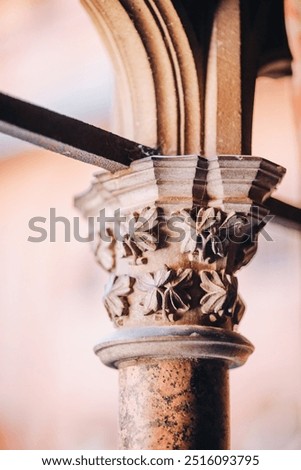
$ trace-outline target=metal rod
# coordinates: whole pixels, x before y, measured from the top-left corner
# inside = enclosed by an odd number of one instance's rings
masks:
[[[276,219],[274,222],[285,226],[291,228],[295,228],[300,230],[301,220],[301,209],[274,198],[269,198],[264,204],[270,211],[272,215],[276,215]]]
[[[11,136],[18,138],[55,152],[102,168],[109,171],[114,172],[126,167],[134,160],[157,154],[157,150],[134,142],[104,130],[80,121],[0,93],[0,131]]]

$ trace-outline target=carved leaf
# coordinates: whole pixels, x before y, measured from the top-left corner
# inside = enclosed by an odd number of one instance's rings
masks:
[[[142,291],[147,293],[142,302],[143,307],[146,314],[161,311],[162,315],[172,321],[172,314],[183,313],[189,310],[190,306],[189,302],[191,298],[188,290],[192,284],[192,277],[193,273],[192,269],[180,269],[174,272],[166,267],[154,273],[147,273],[140,277],[137,282],[138,288]]]
[[[160,287],[165,285],[165,284],[169,279],[172,273],[173,272],[166,267],[164,269],[156,271],[154,275],[154,282],[157,287]]]
[[[131,238],[130,240],[132,245],[135,245],[142,253],[146,251],[155,251],[157,247],[157,238],[153,235],[151,233],[145,232],[135,232],[135,233]]]
[[[156,235],[151,232],[158,222],[158,215],[157,208],[151,207],[153,208],[148,207],[143,209],[139,216],[137,212],[127,217],[127,221],[121,225],[121,232],[123,237],[122,246],[123,244],[122,257],[133,256],[135,259],[142,256],[145,251],[156,251],[158,242]]]
[[[158,223],[158,212],[156,207],[148,207],[143,209],[138,217],[136,224],[137,224],[137,230],[145,231],[149,231],[155,227]]]
[[[237,260],[237,262],[235,268],[238,269],[242,266],[244,266],[248,264],[252,259],[256,253],[258,246],[258,241],[257,239],[243,247],[242,251],[241,260]]]
[[[238,295],[237,300],[235,306],[233,310],[233,323],[234,325],[238,325],[240,322],[243,316],[245,310],[245,306],[244,303],[240,297]]]
[[[209,319],[211,322],[215,322],[219,319],[227,317],[233,317],[238,314],[236,309],[237,301],[237,279],[233,276],[220,273],[213,271],[200,271],[201,282],[202,281],[200,285],[205,292],[207,292],[200,300],[201,309],[202,313],[209,315]]]
[[[224,282],[227,289],[227,297],[226,301],[224,305],[224,311],[226,315],[233,317],[234,312],[237,301],[238,295],[237,297],[238,284],[237,279],[234,275],[227,274],[224,278]]]
[[[185,234],[181,246],[181,253],[192,253],[199,252],[199,256],[201,260],[225,256],[224,255],[223,245],[217,234],[218,227],[221,221],[222,217],[221,211],[213,208],[208,208],[206,209],[202,208],[198,211],[195,222],[188,211],[184,210],[178,215],[183,219],[178,224],[184,228]],[[200,252],[204,250],[204,254]]]
[[[170,280],[166,285],[166,289],[164,293],[166,307],[169,313],[183,313],[189,310],[190,306],[189,300],[190,302],[191,297],[187,289],[191,287],[192,283],[192,278],[193,270],[188,268],[189,269],[179,269],[176,273],[173,279]]]
[[[145,296],[143,300],[143,305],[145,314],[158,311],[161,307],[162,301],[161,297],[160,292],[158,289],[154,288],[155,289],[150,290]]]
[[[115,258],[114,247],[115,243],[113,240],[110,242],[103,240],[99,237],[99,238],[98,242],[94,251],[94,253],[96,260],[105,270],[110,271],[114,268],[115,264]]]
[[[212,251],[215,255],[219,257],[223,257],[224,255],[224,249],[223,244],[218,236],[214,236],[210,239],[210,243]]]
[[[221,215],[220,211],[215,212],[215,208],[206,208],[208,209],[201,208],[198,213],[197,216],[196,223],[196,227],[197,233],[201,233],[208,229],[220,221]]]
[[[118,276],[112,275],[109,281],[105,287],[104,304],[109,314],[110,318],[114,319],[115,317],[119,317],[125,314],[128,306],[126,301],[126,297],[130,292],[130,280],[129,276],[125,275]]]
[[[185,269],[181,268],[177,270],[175,277],[171,281],[169,284],[173,287],[182,287],[180,288],[190,287],[192,283],[192,278],[193,270],[189,268]]]
[[[171,274],[171,270],[167,269],[167,267],[164,268],[153,273],[146,273],[139,277],[137,281],[138,288],[143,291],[147,292],[152,289],[161,287],[162,286],[167,282]]]
[[[227,291],[222,280],[219,275],[216,271],[200,271],[201,282],[202,281],[200,285],[203,290],[208,293],[201,298],[200,303],[201,307],[201,311],[206,314],[213,312],[218,313],[222,308],[225,302],[227,295]]]
[[[183,239],[181,242],[181,247],[180,249],[181,253],[188,253],[188,252],[192,253],[196,250],[197,242],[196,224],[191,215],[187,210],[182,210],[180,213],[172,214],[179,219],[173,222],[174,226],[182,229],[184,233]]]
[[[226,253],[226,248],[227,244],[219,238],[219,236],[209,232],[209,234],[199,234],[200,241],[198,245],[198,249],[200,256],[200,260],[204,261],[209,263],[215,261],[220,258],[224,257]]]
[[[163,297],[163,287],[171,276],[171,270],[164,268],[153,273],[146,273],[139,277],[137,281],[137,285],[140,290],[147,293],[144,298],[142,302],[143,307],[146,314],[158,311],[162,307]]]
[[[194,233],[190,231],[191,229],[190,227],[189,229],[185,231],[185,234],[183,240],[181,244],[181,253],[188,253],[188,252],[192,253],[196,250],[197,244],[197,239],[195,230]]]
[[[219,228],[222,229],[226,228],[227,229],[233,229],[238,226],[241,227],[248,225],[250,221],[248,217],[244,215],[240,215],[235,213],[236,212],[232,212],[228,214],[226,218],[220,226]]]

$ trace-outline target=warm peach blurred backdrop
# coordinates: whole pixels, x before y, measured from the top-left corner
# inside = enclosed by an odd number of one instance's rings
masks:
[[[91,350],[100,337],[112,329],[101,302],[103,287],[106,276],[95,263],[87,243],[64,242],[63,230],[58,230],[56,242],[30,243],[28,221],[33,216],[49,217],[49,209],[55,206],[57,214],[70,218],[80,216],[73,207],[73,197],[88,186],[95,168],[33,147],[0,135],[0,224],[0,260],[0,448],[5,449],[109,449],[117,446],[117,418],[118,392],[117,373],[101,365]],[[256,351],[244,367],[231,372],[232,428],[232,448],[301,449],[301,368],[300,233],[283,226],[272,224],[267,229],[274,240],[268,243],[262,237],[258,255],[247,269],[240,272],[240,291],[247,305],[247,312],[240,329],[256,346]],[[0,0],[0,90],[109,129],[113,126],[114,79],[109,60],[96,31],[78,0]],[[257,86],[255,108],[253,154],[266,157],[287,167],[288,172],[276,196],[300,207],[300,168],[292,101],[292,82],[290,77],[278,80],[260,79]],[[294,28],[301,24],[301,20],[294,9]],[[301,101],[295,108],[301,121]],[[297,73],[301,66],[298,61],[294,65]],[[85,223],[82,219],[80,227],[85,233]]]

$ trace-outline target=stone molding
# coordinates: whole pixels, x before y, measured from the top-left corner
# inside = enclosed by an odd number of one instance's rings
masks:
[[[179,358],[184,359],[213,359],[226,362],[227,366],[231,368],[239,367],[244,364],[254,349],[253,345],[244,337],[237,333],[209,327],[180,325],[182,326],[152,327],[125,329],[119,329],[109,336],[103,339],[102,343],[95,347],[95,352],[104,364],[113,368],[123,367],[136,361],[140,360],[144,361],[148,359],[175,359]]]

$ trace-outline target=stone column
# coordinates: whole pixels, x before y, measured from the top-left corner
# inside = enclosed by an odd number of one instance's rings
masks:
[[[88,217],[100,217],[95,236],[94,249],[97,262],[112,275],[105,289],[104,302],[109,315],[117,330],[110,336],[103,339],[94,350],[104,364],[118,369],[120,377],[120,448],[126,449],[229,449],[229,398],[228,369],[242,365],[253,351],[253,345],[236,331],[245,307],[238,293],[237,271],[251,260],[256,251],[259,232],[266,222],[267,211],[262,204],[285,174],[283,168],[259,157],[219,156],[208,159],[194,155],[186,156],[152,156],[133,163],[130,168],[114,174],[102,174],[96,177],[90,190],[76,199],[76,205]],[[109,222],[103,223],[104,209]]]

